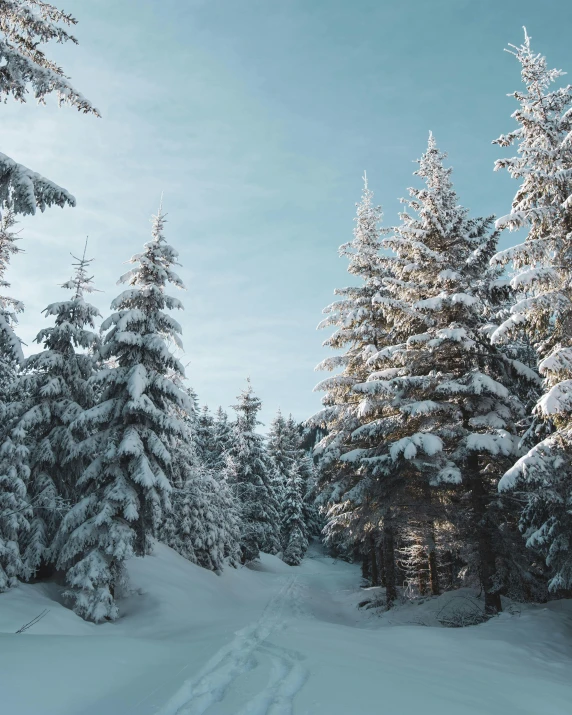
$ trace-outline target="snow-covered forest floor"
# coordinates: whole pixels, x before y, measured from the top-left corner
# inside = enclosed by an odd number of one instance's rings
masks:
[[[572,702],[572,601],[556,601],[540,606],[519,606],[479,626],[463,628],[428,627],[450,599],[468,597],[468,592],[450,594],[418,604],[402,604],[389,614],[357,606],[364,601],[378,596],[378,590],[359,589],[359,566],[331,559],[315,544],[300,567],[289,567],[275,557],[264,555],[256,568],[229,569],[219,576],[196,566],[159,543],[153,556],[129,561],[132,594],[120,602],[122,617],[115,623],[96,625],[86,622],[59,603],[59,588],[49,584],[23,585],[0,596],[0,684],[4,712],[17,715],[315,715],[398,713],[405,715],[422,712],[444,715],[564,715]],[[48,614],[25,634],[14,632],[47,608]]]

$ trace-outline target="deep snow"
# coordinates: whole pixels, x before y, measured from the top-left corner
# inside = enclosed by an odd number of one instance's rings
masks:
[[[15,715],[286,715],[406,715],[424,713],[444,715],[566,715],[572,701],[572,602],[566,601],[523,608],[519,615],[504,614],[481,626],[458,629],[428,627],[451,594],[416,605],[405,605],[386,615],[356,607],[359,602],[376,595],[376,590],[360,590],[358,567],[327,557],[315,546],[300,567],[288,567],[275,557],[264,555],[256,569],[228,569],[221,577],[191,564],[166,547],[158,544],[154,556],[130,561],[132,594],[122,602],[122,617],[116,623],[97,626],[84,622],[58,602],[60,589],[50,584],[26,585],[0,596],[0,685],[1,711]],[[14,631],[48,607],[49,613],[27,633],[16,635]]]

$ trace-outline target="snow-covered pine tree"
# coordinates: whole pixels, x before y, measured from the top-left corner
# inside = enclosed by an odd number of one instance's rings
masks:
[[[300,564],[308,548],[307,532],[304,515],[303,494],[304,483],[301,475],[298,461],[295,458],[289,466],[286,482],[284,486],[284,492],[282,508],[283,559],[287,564],[295,566]]]
[[[14,585],[18,578],[25,578],[29,573],[23,556],[24,546],[21,541],[28,531],[32,514],[27,496],[26,487],[29,475],[28,452],[24,442],[26,434],[17,428],[17,418],[23,408],[22,404],[23,396],[15,384],[17,371],[23,360],[21,343],[14,330],[18,314],[24,308],[20,302],[2,294],[0,298],[0,492],[0,592]],[[18,237],[12,229],[15,223],[14,213],[9,207],[5,207],[0,223],[0,290],[10,287],[5,276],[11,257],[19,251],[15,243]]]
[[[492,335],[493,342],[499,343],[524,333],[537,351],[540,372],[545,378],[545,391],[534,410],[537,419],[527,440],[536,435],[537,444],[506,473],[499,485],[500,490],[518,490],[525,493],[527,501],[521,520],[521,528],[529,546],[544,556],[552,575],[549,587],[553,590],[572,587],[572,516],[569,506],[572,498],[572,328],[572,85],[556,88],[552,85],[565,73],[549,68],[545,57],[532,51],[530,39],[525,30],[524,43],[517,47],[511,45],[509,50],[518,60],[525,89],[513,94],[519,105],[513,116],[519,126],[495,141],[500,147],[517,146],[517,156],[496,161],[495,170],[505,169],[521,183],[513,201],[511,213],[497,221],[497,226],[528,230],[525,242],[496,254],[492,262],[501,267],[511,263],[514,270],[511,284],[520,299],[513,305],[510,316]]]
[[[352,450],[351,435],[363,423],[360,411],[361,396],[353,391],[354,386],[365,381],[369,373],[366,361],[385,344],[387,328],[378,309],[372,303],[373,297],[383,290],[382,279],[384,271],[380,258],[381,240],[380,235],[381,207],[373,205],[373,195],[364,176],[364,188],[361,201],[358,205],[353,241],[340,246],[339,254],[349,259],[348,272],[358,279],[358,284],[334,291],[342,298],[324,309],[327,316],[317,328],[335,327],[335,332],[323,344],[336,350],[345,352],[323,360],[316,369],[334,370],[342,368],[340,373],[319,383],[315,389],[324,391],[323,410],[308,421],[308,425],[321,428],[326,433],[314,449],[320,463],[320,501],[330,512],[325,532],[327,541],[333,544],[337,539],[346,551],[365,539],[363,528],[355,528],[355,512],[351,506],[348,511],[341,505],[349,505],[347,494],[356,484],[356,471],[352,465],[342,460],[344,454]]]
[[[214,419],[207,405],[204,405],[198,414],[194,429],[194,439],[198,458],[204,466],[211,468],[216,458],[216,453],[214,429]]]
[[[29,87],[38,103],[44,103],[49,93],[56,92],[59,104],[68,103],[84,113],[100,114],[92,104],[73,88],[63,70],[43,53],[42,46],[49,41],[78,43],[76,39],[66,30],[77,21],[70,15],[41,0],[3,0],[0,4],[0,61],[2,68],[0,75],[0,100],[6,101],[10,97],[25,103]],[[75,198],[62,188],[5,155],[0,153],[0,202],[8,201],[16,214],[34,214],[37,208],[43,211],[49,205],[75,205]]]
[[[294,448],[291,431],[288,428],[286,420],[279,409],[276,415],[271,422],[267,438],[267,446],[268,454],[273,470],[273,480],[274,492],[279,505],[282,518],[284,513],[284,503],[286,491],[286,487],[289,477],[290,469],[295,457]]]
[[[58,556],[49,554],[50,545],[63,515],[64,504],[77,502],[76,484],[85,466],[84,460],[76,455],[77,438],[87,437],[85,433],[74,434],[71,426],[85,410],[93,407],[95,398],[91,379],[94,373],[94,352],[98,345],[98,339],[93,330],[100,311],[84,299],[86,294],[95,291],[92,279],[87,270],[91,261],[85,258],[85,250],[82,258],[76,258],[74,277],[61,286],[74,292],[72,299],[51,304],[43,311],[47,317],[55,316],[54,326],[42,329],[34,340],[44,347],[43,351],[27,358],[19,382],[19,388],[26,396],[26,408],[19,421],[20,426],[28,435],[27,443],[31,471],[28,486],[28,494],[33,506],[34,515],[27,539],[27,555],[29,568],[34,571]]]
[[[0,297],[0,402],[5,400],[5,391],[16,375],[16,371],[23,361],[21,342],[14,332],[14,328],[17,323],[17,314],[23,310],[23,303],[3,294]],[[0,288],[2,292],[10,286],[5,277],[12,256],[22,251],[15,243],[19,238],[13,228],[16,223],[14,211],[5,205],[0,221]]]
[[[491,231],[493,218],[469,218],[467,210],[459,205],[451,180],[451,170],[443,166],[444,157],[432,136],[415,174],[425,182],[423,188],[412,188],[399,224],[382,243],[395,254],[390,263],[393,277],[383,280],[390,295],[378,295],[373,302],[391,324],[392,343],[370,358],[371,372],[367,381],[354,387],[354,393],[363,395],[363,425],[354,432],[355,452],[345,457],[360,465],[365,477],[358,490],[408,523],[414,517],[417,528],[424,523],[425,545],[432,591],[439,591],[434,532],[443,516],[433,492],[455,487],[464,494],[468,509],[459,508],[452,518],[466,527],[465,537],[473,542],[488,614],[501,609],[497,567],[497,480],[515,456],[517,441],[515,424],[525,412],[517,393],[538,376],[522,364],[507,357],[485,337],[490,327],[491,300],[501,269],[489,267],[489,260],[496,250],[498,232]],[[408,506],[404,512],[398,505],[400,501]]]
[[[323,521],[320,516],[317,504],[318,472],[313,461],[311,452],[303,444],[304,427],[296,422],[291,414],[286,421],[286,429],[291,447],[293,461],[297,462],[302,483],[301,487],[304,521],[307,538],[320,535],[323,525]]]
[[[25,546],[25,540],[30,528],[32,513],[27,493],[27,484],[30,472],[29,465],[29,453],[25,443],[27,434],[17,423],[17,417],[22,407],[22,396],[15,393],[13,403],[1,406],[4,435],[0,447],[0,593],[17,584],[18,579],[25,579],[31,576]],[[20,397],[20,401],[15,400]]]
[[[246,387],[237,398],[239,402],[234,406],[237,416],[235,424],[232,444],[229,450],[227,463],[230,481],[234,485],[241,508],[241,516],[243,532],[241,542],[243,563],[258,559],[260,551],[275,554],[280,551],[280,522],[279,509],[272,483],[272,466],[268,457],[263,438],[256,430],[259,423],[257,416],[261,407],[261,400],[255,395],[249,379]]]
[[[227,414],[220,405],[215,414],[213,429],[213,462],[212,467],[218,472],[224,471],[226,464],[225,456],[230,448],[232,441],[232,427],[229,421]]]
[[[175,436],[171,442],[173,490],[171,496],[172,509],[166,516],[161,531],[161,539],[187,559],[207,569],[220,572],[226,563],[234,567],[240,562],[240,507],[223,474],[216,474],[204,466],[198,456],[193,433],[194,417],[180,408],[175,410],[187,430],[183,436]]]
[[[173,413],[175,407],[190,411],[188,396],[170,376],[171,372],[183,376],[183,367],[167,347],[172,343],[181,346],[179,325],[164,309],[182,309],[181,302],[165,293],[168,283],[183,288],[182,281],[172,268],[177,262],[177,252],[167,243],[163,233],[165,218],[160,209],[153,218],[152,239],[130,261],[135,267],[119,279],[130,286],[112,302],[113,314],[102,323],[102,330],[106,331],[99,357],[108,364],[94,377],[94,384],[102,391],[98,404],[80,415],[71,428],[90,430],[91,435],[79,445],[78,453],[91,461],[78,482],[82,497],[62,521],[58,536],[58,567],[65,570],[76,613],[97,622],[115,618],[118,612],[114,597],[124,575],[124,561],[134,553],[140,555],[147,553],[164,509],[169,510],[170,475],[172,462],[170,451],[171,439],[185,436],[185,426]]]

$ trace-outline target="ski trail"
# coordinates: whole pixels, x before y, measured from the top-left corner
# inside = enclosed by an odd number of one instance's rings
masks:
[[[284,627],[286,623],[285,608],[293,605],[295,612],[299,612],[296,583],[298,577],[294,576],[287,579],[276,595],[269,601],[260,618],[256,623],[237,632],[235,638],[212,657],[195,678],[186,682],[175,696],[159,711],[156,715],[202,715],[214,704],[223,700],[234,682],[241,676],[257,666],[256,652],[272,659],[272,671],[270,681],[263,690],[241,709],[241,715],[289,715],[292,711],[292,700],[305,681],[307,674],[298,662],[299,658],[282,649],[266,646],[265,642],[272,633]]]
[[[273,661],[273,676],[265,689],[254,697],[239,710],[235,715],[293,715],[293,699],[307,681],[308,671],[302,666],[302,656],[295,652],[271,644],[262,644],[259,649],[263,655]]]

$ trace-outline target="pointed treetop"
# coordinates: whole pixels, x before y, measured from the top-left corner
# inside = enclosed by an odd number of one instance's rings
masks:
[[[538,53],[534,53],[531,48],[531,38],[528,34],[526,29],[523,25],[524,37],[524,41],[520,46],[509,44],[509,47],[504,50],[518,59],[522,66],[521,71],[521,76],[524,83],[528,86],[536,86],[544,91],[555,81],[560,77],[567,73],[558,69],[553,69],[549,70],[546,57]],[[515,96],[513,92],[508,96]]]
[[[88,243],[88,237],[86,237],[83,254],[81,259],[73,254],[70,254],[75,261],[72,265],[74,268],[74,277],[61,285],[64,288],[75,290],[74,299],[82,299],[85,293],[99,292],[93,285],[93,276],[88,276],[87,267],[92,263],[94,259],[87,259],[86,255]]]

